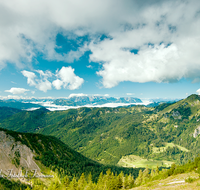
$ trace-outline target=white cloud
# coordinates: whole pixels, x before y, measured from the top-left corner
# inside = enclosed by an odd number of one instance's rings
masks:
[[[35,73],[33,72],[28,71],[24,70],[20,72],[23,74],[26,78],[27,76],[27,82],[30,86],[34,86],[41,91],[46,92],[52,89],[52,85],[58,90],[59,90],[63,87],[69,89],[69,90],[73,90],[77,89],[83,84],[84,80],[75,74],[73,69],[70,67],[63,67],[59,70],[57,70],[55,74],[47,70],[48,71],[36,70]],[[35,76],[38,72],[39,76]],[[52,80],[56,77],[58,79],[54,80]]]
[[[63,67],[59,70],[61,71],[57,71],[57,77],[61,79],[59,81],[57,80],[53,81],[54,84],[59,90],[61,83],[62,82],[63,87],[68,89],[73,90],[77,89],[83,84],[84,80],[78,76],[77,77],[74,73],[74,69],[73,69],[70,67]],[[56,83],[57,85],[57,86],[55,85]]]
[[[26,78],[27,76],[27,83],[31,86],[35,86],[36,84],[35,80],[36,76],[35,73],[28,71],[24,70],[20,72],[23,74]]]
[[[28,89],[20,88],[15,88],[13,87],[9,90],[5,90],[5,92],[8,92],[14,94],[23,94],[28,91],[30,91]]]
[[[41,75],[39,76],[45,79],[43,80],[45,80],[50,77],[52,77],[53,74],[49,71],[47,69],[45,72],[41,70],[36,70],[36,72],[37,72]]]
[[[73,93],[69,95],[68,98],[75,97],[88,96],[87,94],[79,93],[75,94]]]
[[[107,17],[112,14],[109,9],[113,7],[114,1],[100,1],[84,0],[86,1],[77,0],[73,2],[70,0],[39,0],[29,1],[20,0],[17,2],[14,0],[8,1],[0,1],[0,18],[3,22],[0,22],[0,37],[1,35],[0,44],[0,69],[6,66],[6,62],[14,63],[21,68],[25,66],[25,63],[31,63],[37,55],[37,52],[44,53],[44,58],[54,60],[72,62],[82,56],[87,49],[87,45],[83,45],[76,51],[71,51],[62,55],[55,51],[56,45],[56,37],[57,33],[61,33],[67,35],[73,31],[74,36],[81,36],[89,32],[94,34],[93,30],[97,31],[106,24]],[[108,24],[112,24],[111,19]]]
[[[148,47],[140,50],[139,54],[135,54],[125,51],[119,49],[115,51],[115,55],[112,55],[105,52],[105,56],[104,56],[106,63],[103,64],[103,69],[96,73],[103,77],[103,83],[104,87],[109,88],[116,86],[119,82],[124,81],[140,82],[142,83],[151,81],[158,82],[169,82],[173,80],[178,80],[184,76],[189,72],[189,65],[187,65],[183,62],[177,64],[178,59],[182,59],[175,45],[171,45],[166,48],[164,44],[154,47]],[[103,56],[98,55],[101,60]],[[196,65],[196,69],[198,69],[198,65]],[[185,72],[187,68],[187,73]]]
[[[121,0],[77,0],[73,1],[67,0],[41,0],[27,1],[21,0],[17,1],[14,0],[0,2],[0,37],[0,69],[6,66],[7,62],[14,63],[21,68],[35,60],[38,52],[44,54],[44,58],[54,60],[72,62],[79,59],[87,50],[91,50],[90,61],[102,63],[102,68],[97,74],[103,78],[102,80],[104,87],[109,88],[116,86],[123,81],[142,82],[167,82],[176,81],[182,78],[191,78],[195,81],[199,81],[200,75],[200,56],[199,52],[200,46],[200,0],[178,0],[174,1],[170,0],[145,1]],[[86,35],[94,41],[85,43],[75,51],[71,51],[65,54],[60,54],[56,52],[56,35],[59,33],[74,38]],[[69,81],[64,84],[66,88],[73,89],[77,88],[82,81],[77,77],[73,77],[73,86]],[[31,73],[23,73],[27,75],[29,85],[35,86],[39,83],[34,76],[30,76]],[[51,89],[50,84],[43,74],[41,74],[43,79],[41,85],[46,87],[43,89]],[[110,37],[100,41],[100,34],[105,34]],[[134,49],[139,49],[138,54],[130,53]],[[54,82],[55,88],[61,88],[57,82]],[[148,46],[148,44],[154,44],[154,46]],[[63,81],[60,76],[59,80]]]
[[[63,84],[63,81],[62,81],[58,79],[57,79],[53,81],[52,84],[57,90],[60,90]]]
[[[51,82],[50,82],[47,80],[42,81],[44,80],[40,80],[37,85],[36,88],[40,90],[40,91],[47,92],[47,91],[52,89],[51,84],[52,86]]]
[[[85,67],[89,68],[92,68],[92,65],[88,65]]]
[[[23,74],[26,78],[27,76],[27,84],[31,85],[29,86],[34,86],[41,91],[46,92],[48,91],[46,90],[50,90],[52,89],[51,84],[52,83],[48,81],[47,78],[52,76],[52,73],[49,71],[47,71],[43,72],[42,70],[37,70],[36,72],[40,74],[40,78],[39,80],[35,73],[28,71],[24,70],[20,72]]]
[[[198,93],[199,96],[200,94],[200,90],[199,88],[196,92]]]
[[[52,84],[53,85],[55,89],[60,90],[62,87],[63,83],[64,82],[58,79],[57,79],[53,81]]]
[[[163,3],[152,4],[151,6],[144,7],[138,12],[137,21],[134,18],[128,30],[116,31],[110,33],[111,38],[104,39],[103,41],[93,41],[89,46],[92,52],[90,56],[90,61],[99,62],[103,64],[102,69],[96,73],[103,78],[102,82],[104,87],[111,88],[123,81],[140,82],[140,83],[149,82],[172,82],[180,80],[182,78],[191,78],[195,82],[199,81],[200,75],[200,55],[198,50],[200,49],[200,16],[199,14],[200,2],[194,1],[187,2],[183,1],[163,1]],[[131,53],[132,49],[138,49],[138,54]],[[148,45],[150,43],[153,45]]]

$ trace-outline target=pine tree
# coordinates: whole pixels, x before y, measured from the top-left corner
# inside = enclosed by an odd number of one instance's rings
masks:
[[[68,187],[70,183],[70,181],[67,175],[63,178],[62,185],[63,183],[64,187]]]
[[[59,181],[56,181],[53,186],[53,189],[58,190],[61,188],[61,183],[60,185]]]
[[[159,170],[158,165],[156,168],[155,175],[159,175]]]
[[[97,185],[97,189],[101,190],[104,189],[104,177],[103,172],[101,172],[98,179]]]
[[[92,190],[96,187],[95,186],[92,182],[91,180],[87,185],[84,190]]]
[[[72,190],[77,190],[77,182],[75,177],[75,175],[70,183],[69,188],[67,189]]]
[[[146,183],[149,179],[150,178],[148,166],[147,166],[145,170],[143,172],[143,179],[142,183]]]
[[[92,176],[91,171],[88,176],[88,183],[92,181]]]
[[[151,179],[152,178],[155,176],[155,172],[154,169],[152,169],[150,175]]]
[[[116,189],[116,183],[115,178],[113,172],[111,174],[107,175],[106,186],[108,190],[112,190]]]
[[[83,172],[79,180],[78,179],[78,183],[77,190],[81,190],[84,189],[84,188],[87,184],[84,173]]]
[[[134,186],[134,177],[130,174],[129,173],[128,180],[128,184],[129,188],[133,188]]]
[[[123,186],[123,181],[124,175],[122,171],[118,176],[114,177],[117,179],[115,179],[116,189],[121,189]]]
[[[139,174],[135,181],[135,184],[139,186],[142,182],[143,180],[143,173],[141,169],[139,172]]]
[[[124,179],[123,188],[126,189],[127,189],[129,184],[128,183],[128,175],[126,174]]]

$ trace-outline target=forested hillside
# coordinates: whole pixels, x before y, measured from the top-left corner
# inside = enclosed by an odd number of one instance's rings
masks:
[[[173,189],[175,183],[176,188],[189,189],[198,189],[200,180],[199,176],[200,172],[200,157],[196,157],[192,163],[190,160],[185,165],[178,165],[174,164],[168,169],[162,169],[157,167],[149,170],[148,166],[144,169],[122,168],[111,166],[104,166],[96,162],[89,159],[74,151],[59,140],[54,137],[46,136],[40,134],[22,133],[10,131],[4,129],[0,129],[0,134],[1,138],[0,143],[0,149],[2,148],[6,151],[0,151],[0,163],[4,163],[4,165],[8,165],[8,162],[12,161],[9,169],[15,167],[22,171],[20,175],[13,173],[13,177],[4,170],[1,169],[0,188],[6,190],[67,190],[92,190],[90,189],[100,190],[104,189],[109,190],[132,189],[152,189],[156,188],[163,189],[167,187]],[[23,165],[23,160],[28,158],[30,155],[29,149],[34,156],[33,159],[38,168],[36,177],[34,175],[33,166],[27,165],[27,167]],[[5,152],[10,159],[3,159]],[[8,147],[11,147],[11,151],[15,154],[9,154]],[[26,156],[22,149],[26,149],[27,154]],[[44,178],[39,176],[53,176]],[[29,171],[28,175],[24,174]],[[23,175],[25,177],[19,177]]]
[[[24,145],[30,148],[35,154],[34,159],[39,161],[45,166],[55,171],[61,176],[67,175],[72,177],[74,176],[79,177],[83,172],[87,175],[91,172],[93,176],[93,180],[96,180],[97,176],[102,172],[106,172],[110,167],[113,172],[121,173],[119,172],[123,171],[125,173],[131,173],[136,176],[138,173],[138,169],[132,169],[120,167],[110,166],[107,165],[105,166],[87,158],[69,147],[61,141],[54,137],[50,136],[46,136],[39,134],[25,133],[21,133],[3,129],[0,128],[0,131],[5,133],[8,135],[13,137],[16,143],[13,143],[13,147],[17,145],[17,141]],[[20,160],[17,164],[20,165]],[[3,141],[2,143],[7,143]]]
[[[161,166],[170,166],[173,162],[181,164],[186,163],[190,158],[191,160],[199,154],[200,146],[199,134],[200,128],[200,98],[196,95],[192,95],[185,99],[174,103],[163,103],[153,108],[142,106],[138,106],[114,108],[86,108],[72,109],[65,111],[59,111],[51,112],[43,108],[30,112],[23,111],[15,114],[8,118],[1,120],[0,127],[10,129],[17,131],[39,133],[55,136],[77,151],[88,157],[101,163],[106,163],[124,166],[135,167],[144,167],[148,164],[150,167]]]
[[[34,108],[38,108],[42,107],[41,105],[37,104],[29,103],[25,103],[14,100],[0,100],[0,107],[9,107],[19,109],[25,109]]]

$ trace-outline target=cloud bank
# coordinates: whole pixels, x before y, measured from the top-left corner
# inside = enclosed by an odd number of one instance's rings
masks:
[[[123,81],[129,81],[142,83],[151,81],[156,82],[174,82],[186,77],[196,82],[200,82],[200,55],[199,51],[200,47],[200,1],[196,0],[179,0],[175,1],[169,0],[146,1],[130,0],[99,0],[95,1],[91,0],[56,0],[34,0],[36,1],[27,0],[11,1],[0,1],[0,33],[1,37],[0,42],[0,69],[6,66],[7,62],[16,64],[18,67],[23,68],[28,64],[32,64],[37,57],[38,53],[42,53],[44,59],[71,62],[79,59],[86,51],[90,51],[90,61],[100,63],[101,68],[96,74],[102,77],[102,85],[106,88],[111,88]],[[24,70],[23,75],[27,77],[29,85],[37,88],[45,92],[53,87],[59,90],[63,87],[72,90],[77,88],[84,82],[80,78],[74,75],[72,68],[63,68],[55,74],[56,79],[50,82],[48,73],[38,73],[41,79],[37,79],[35,73]],[[74,39],[81,36],[90,36],[90,40],[85,42],[75,51],[71,51],[61,54],[57,53],[56,37],[58,33]],[[71,78],[66,77],[63,73],[67,73]],[[103,40],[101,37],[103,33],[106,37]]]

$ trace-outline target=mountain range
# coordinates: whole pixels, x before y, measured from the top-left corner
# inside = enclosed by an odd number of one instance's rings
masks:
[[[198,156],[200,143],[198,135],[200,122],[200,114],[199,110],[200,106],[200,99],[198,95],[192,95],[187,98],[174,103],[163,103],[155,107],[148,107],[141,105],[130,107],[108,108],[85,108],[71,109],[64,111],[57,111],[51,112],[45,108],[43,108],[30,112],[22,111],[0,121],[0,127],[21,132],[26,132],[41,133],[47,135],[52,135],[58,138],[80,153],[100,163],[107,163],[117,165],[138,167],[138,159],[144,163],[151,159],[154,163],[163,166],[169,166],[171,162],[181,163],[185,163],[192,157]],[[131,161],[131,159],[136,161]]]
[[[139,98],[127,97],[115,98],[115,97],[97,96],[73,96],[66,99],[58,99],[54,101],[54,104],[58,105],[67,106],[80,106],[90,104],[96,105],[94,104],[100,105],[110,103],[142,103],[142,102]]]
[[[50,111],[44,107],[38,109],[33,111],[29,111],[7,107],[0,107],[0,131],[1,139],[0,143],[1,152],[0,157],[3,161],[0,167],[4,169],[9,166],[17,170],[25,168],[30,170],[36,167],[38,171],[42,173],[58,175],[60,179],[67,174],[72,179],[74,173],[78,177],[84,172],[87,176],[91,171],[94,181],[97,179],[101,171],[105,171],[110,168],[119,174],[122,171],[137,176],[139,168],[143,168],[148,165],[149,168],[173,166],[173,163],[180,164],[190,163],[199,155],[200,145],[200,97],[197,95],[191,95],[185,99],[175,102],[170,102],[160,103],[156,106],[152,107],[148,107],[143,105],[136,105],[128,107],[122,107],[112,108],[104,107],[100,108],[90,107],[84,107],[62,111]]]

